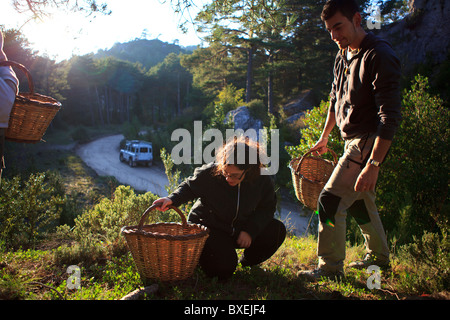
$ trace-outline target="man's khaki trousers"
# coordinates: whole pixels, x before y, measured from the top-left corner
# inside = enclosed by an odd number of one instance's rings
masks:
[[[386,237],[375,203],[375,191],[359,192],[354,191],[354,186],[359,175],[369,158],[376,136],[375,134],[366,134],[346,141],[344,152],[330,178],[320,195],[318,203],[319,219],[318,253],[319,261],[319,268],[331,272],[343,271],[343,264],[345,257],[346,229],[346,218],[347,212],[351,214],[357,222],[365,239],[366,252],[373,255],[380,261],[389,261],[389,252]]]

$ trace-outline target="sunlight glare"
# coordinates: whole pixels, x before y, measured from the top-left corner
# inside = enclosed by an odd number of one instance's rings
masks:
[[[73,54],[79,54],[83,46],[92,48],[92,43],[87,43],[85,38],[81,44],[79,40],[84,30],[74,26],[79,26],[81,17],[74,15],[70,16],[66,15],[56,15],[44,19],[41,21],[37,22],[34,28],[27,28],[24,31],[32,45],[41,54],[47,54],[50,58],[61,57],[69,57]]]
[[[46,55],[50,58],[59,61],[70,58],[74,55],[82,55],[96,52],[101,49],[107,50],[117,43],[124,43],[138,38],[155,39],[170,43],[178,43],[183,46],[196,45],[201,44],[201,39],[192,25],[187,24],[188,34],[183,34],[178,27],[180,17],[168,3],[157,0],[130,0],[126,2],[122,0],[108,0],[108,7],[113,11],[111,15],[101,15],[87,16],[86,13],[61,11],[55,10],[41,20],[33,20],[25,22],[31,17],[19,14],[13,10],[11,6],[0,12],[0,24],[4,24],[8,27],[20,29],[30,43],[32,49],[39,51],[38,55]],[[191,13],[194,17],[196,8]],[[203,3],[210,0],[199,0]]]

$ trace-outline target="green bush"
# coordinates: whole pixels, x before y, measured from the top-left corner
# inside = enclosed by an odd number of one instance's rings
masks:
[[[446,233],[442,236],[435,233],[430,233],[425,231],[420,238],[414,236],[412,243],[403,246],[399,249],[398,256],[399,267],[395,267],[397,275],[396,275],[399,289],[412,293],[421,292],[440,292],[448,289],[450,285],[450,242]],[[410,267],[400,271],[402,265]]]
[[[428,79],[418,75],[413,82],[411,88],[403,92],[402,112],[403,120],[393,142],[389,157],[384,165],[378,182],[377,193],[380,212],[389,229],[399,236],[402,243],[411,241],[413,236],[421,236],[424,231],[436,232],[446,230],[449,222],[448,186],[450,169],[449,165],[450,143],[449,110],[445,108],[442,99],[429,93]]]
[[[131,122],[129,121],[125,122],[122,126],[122,132],[125,138],[125,140],[135,140],[140,139],[140,134],[139,136],[141,125],[138,118],[134,116]]]
[[[290,146],[286,148],[291,158],[296,158],[301,157],[313,147],[320,137],[325,124],[328,111],[329,101],[322,101],[318,107],[308,110],[305,114],[303,121],[305,127],[300,130],[301,135],[300,144],[296,146]],[[328,148],[332,149],[337,155],[342,154],[344,143],[336,126],[329,135]],[[329,153],[324,155],[325,158],[332,159]]]
[[[139,223],[140,218],[144,212],[157,197],[149,192],[143,195],[136,195],[131,187],[122,185],[117,187],[113,195],[112,199],[104,198],[90,210],[75,218],[75,225],[73,229],[73,235],[76,240],[87,247],[91,242],[97,242],[104,241],[112,243],[116,242],[121,228],[127,225],[135,225]]]
[[[75,220],[75,224],[73,229],[66,225],[58,227],[58,235],[62,238],[67,239],[71,239],[75,241],[71,246],[63,246],[59,248],[56,253],[56,260],[60,263],[70,264],[83,262],[92,262],[102,258],[120,255],[126,251],[125,240],[120,231],[122,227],[127,226],[138,225],[143,214],[146,210],[158,197],[150,192],[143,194],[135,194],[131,187],[122,185],[117,187],[111,199],[107,198],[103,198],[100,202],[91,209],[78,216]],[[159,222],[179,222],[180,219],[177,213],[172,210],[164,211],[152,210],[146,219],[145,224],[149,224]]]
[[[74,141],[82,143],[88,142],[91,139],[88,131],[85,127],[81,126],[76,128],[75,128],[71,135],[71,137]]]
[[[209,104],[203,111],[203,116],[208,119],[208,123],[207,127],[211,128],[215,128],[223,131],[229,127],[230,123],[225,124],[224,122],[228,122],[229,119],[224,119],[229,111],[236,109],[241,106],[245,105],[245,104],[242,98],[244,94],[244,89],[238,89],[233,85],[231,84],[224,87],[218,94],[214,102]]]
[[[270,124],[271,119],[270,115],[267,111],[267,105],[263,103],[265,102],[263,100],[255,99],[256,100],[252,100],[246,104],[252,117],[259,119],[264,123],[262,124],[269,126]]]
[[[17,176],[10,180],[3,178],[0,187],[0,242],[2,242],[8,247],[17,247],[21,245],[25,245],[34,244],[35,242],[43,232],[48,231],[50,227],[55,226],[63,205],[64,200],[59,194],[54,180],[47,177],[50,175],[43,173],[36,173],[29,176],[28,180],[24,181]]]

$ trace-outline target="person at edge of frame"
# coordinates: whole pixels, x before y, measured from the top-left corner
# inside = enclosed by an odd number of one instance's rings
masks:
[[[4,155],[5,139],[6,130],[8,126],[10,114],[18,91],[19,82],[14,72],[11,67],[7,66],[1,66],[0,69],[0,184],[1,182],[2,172],[5,167]],[[2,33],[0,30],[0,62],[7,61],[7,57],[3,49],[4,38]]]

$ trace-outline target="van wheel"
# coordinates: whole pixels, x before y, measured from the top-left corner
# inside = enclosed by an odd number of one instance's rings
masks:
[[[125,159],[124,158],[122,154],[120,154],[120,162],[124,162]]]

